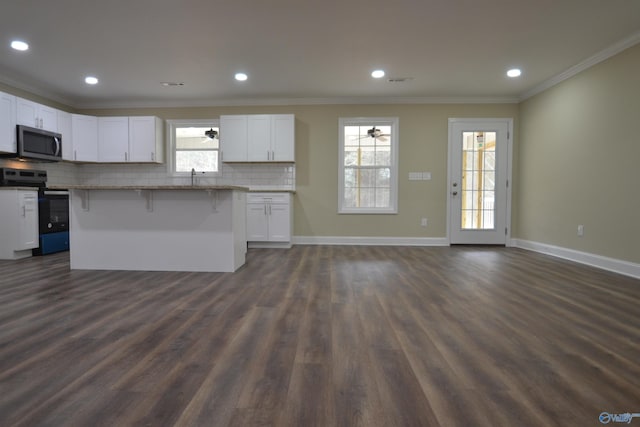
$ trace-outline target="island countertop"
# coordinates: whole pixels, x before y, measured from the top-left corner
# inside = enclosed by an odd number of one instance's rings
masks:
[[[194,190],[217,191],[249,191],[248,187],[225,185],[196,185],[192,186],[188,185],[98,185],[94,184],[92,185],[66,185],[68,186],[59,185],[49,186],[48,189],[83,190],[172,190]]]
[[[210,185],[70,185],[65,187],[58,185],[58,189],[67,188],[70,194],[69,199],[70,266],[72,270],[194,271],[205,272],[234,272],[245,263],[247,247],[246,234],[246,201],[248,188],[232,186]]]

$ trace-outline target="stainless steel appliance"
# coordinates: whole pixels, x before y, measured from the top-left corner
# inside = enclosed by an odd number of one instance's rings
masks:
[[[16,125],[17,139],[17,153],[2,154],[2,157],[14,157],[26,159],[31,159],[43,161],[58,161],[62,160],[62,135],[58,133],[47,131],[42,129],[34,128],[22,125]]]
[[[47,172],[42,170],[14,169],[16,168],[0,168],[0,186],[25,186],[42,188],[46,185],[47,177]]]
[[[42,255],[69,250],[69,192],[65,190],[49,190],[45,188],[40,188],[38,196],[39,228],[39,248],[33,249],[33,255]]]

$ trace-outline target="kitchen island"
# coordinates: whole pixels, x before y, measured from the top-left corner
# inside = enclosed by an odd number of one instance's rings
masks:
[[[233,272],[245,263],[246,247],[246,194],[248,188],[232,186],[107,186],[74,185],[66,187],[70,192],[70,269],[169,271]]]

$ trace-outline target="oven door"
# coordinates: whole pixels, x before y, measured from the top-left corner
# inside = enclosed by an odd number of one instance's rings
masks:
[[[39,221],[40,235],[44,234],[68,231],[69,217],[69,191],[47,190],[40,190],[39,199]]]

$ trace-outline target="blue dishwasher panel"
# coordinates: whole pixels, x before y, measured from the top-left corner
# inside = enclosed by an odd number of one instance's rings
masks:
[[[63,251],[69,251],[69,231],[61,232],[54,233],[44,234],[40,236],[40,248],[34,251],[39,252],[36,254],[43,255]]]

